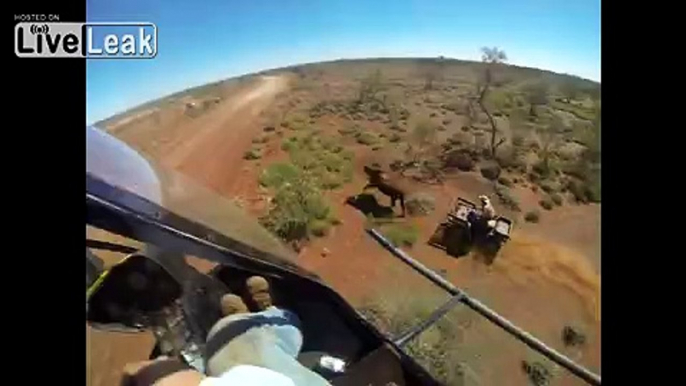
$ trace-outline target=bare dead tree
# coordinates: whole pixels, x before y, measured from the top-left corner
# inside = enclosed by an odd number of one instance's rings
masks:
[[[504,137],[497,140],[498,128],[495,120],[492,114],[487,107],[485,103],[485,99],[490,89],[493,79],[493,70],[500,64],[508,60],[504,51],[499,49],[496,47],[491,48],[487,47],[482,47],[482,62],[485,63],[485,67],[483,80],[477,86],[477,103],[487,116],[491,128],[490,149],[490,154],[492,158],[495,158],[497,149],[506,141]]]
[[[544,170],[546,174],[549,174],[551,170],[550,162],[552,157],[556,152],[558,148],[558,145],[556,141],[557,137],[555,132],[551,127],[547,127],[549,128],[538,130],[538,136],[540,141],[541,147],[539,151],[539,156],[541,159]]]

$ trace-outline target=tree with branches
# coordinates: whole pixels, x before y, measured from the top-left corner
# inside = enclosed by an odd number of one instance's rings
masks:
[[[443,75],[443,68],[445,63],[444,56],[439,57],[434,59],[430,59],[428,63],[426,64],[422,73],[423,77],[425,81],[425,90],[432,90],[434,87],[434,83],[441,80]]]
[[[527,101],[530,105],[529,114],[532,117],[537,116],[535,107],[546,104],[548,96],[548,85],[543,81],[536,81],[538,82],[529,83],[525,88],[525,93]]]
[[[358,103],[364,104],[365,103],[377,99],[377,94],[382,91],[383,87],[383,76],[381,70],[377,69],[361,80],[359,92],[358,97]]]
[[[483,78],[477,86],[477,103],[487,116],[491,128],[490,139],[490,153],[491,157],[495,158],[497,149],[506,141],[504,137],[498,138],[498,130],[496,122],[492,114],[486,105],[485,101],[493,81],[493,72],[499,65],[507,61],[507,57],[505,52],[496,47],[482,47],[482,61],[485,65]]]
[[[537,131],[541,146],[539,152],[540,164],[540,168],[544,176],[548,176],[552,173],[551,160],[555,155],[559,145],[556,143],[557,136],[553,127],[543,128]]]
[[[558,87],[560,92],[562,95],[563,99],[566,103],[570,103],[570,102],[578,97],[581,91],[574,79],[565,79]]]

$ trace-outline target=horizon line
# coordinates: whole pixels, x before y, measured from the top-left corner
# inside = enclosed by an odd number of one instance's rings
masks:
[[[144,106],[164,99],[180,93],[207,85],[222,82],[247,76],[253,76],[268,72],[288,69],[294,67],[330,63],[342,61],[358,61],[383,59],[388,60],[437,59],[441,57],[446,60],[482,64],[482,61],[470,59],[462,59],[439,55],[437,56],[387,56],[365,57],[354,57],[331,59],[308,62],[293,63],[235,74],[211,80],[198,84],[193,84],[182,89],[164,94],[160,96],[142,102],[118,112],[113,113],[108,116],[85,124],[88,126],[96,126],[101,123],[121,115],[124,115]],[[570,73],[557,72],[553,70],[505,62],[500,64],[505,66],[551,73],[557,75],[574,77],[583,80],[596,83],[600,85],[601,81]]]

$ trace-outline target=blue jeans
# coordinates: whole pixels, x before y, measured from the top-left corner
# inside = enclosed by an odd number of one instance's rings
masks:
[[[292,312],[272,306],[264,311],[256,313],[243,313],[231,315],[223,318],[214,325],[208,335],[208,339],[206,364],[207,374],[211,376],[219,376],[234,366],[241,364],[247,364],[266,368],[280,373],[292,379],[296,385],[311,386],[330,385],[325,379],[303,366],[297,361],[297,357],[302,347],[303,337],[299,328],[300,324],[299,318]]]

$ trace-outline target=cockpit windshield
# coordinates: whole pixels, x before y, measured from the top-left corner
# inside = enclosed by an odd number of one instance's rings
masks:
[[[180,173],[167,169],[151,160],[145,158],[118,139],[94,127],[87,127],[87,151],[86,168],[87,176],[100,180],[113,187],[136,195],[159,206],[163,209],[222,234],[231,240],[264,253],[259,256],[249,256],[255,258],[268,259],[270,263],[280,264],[294,262],[294,254],[273,235],[233,202],[199,185]],[[154,213],[140,213],[153,216]],[[141,208],[143,212],[149,209]]]

